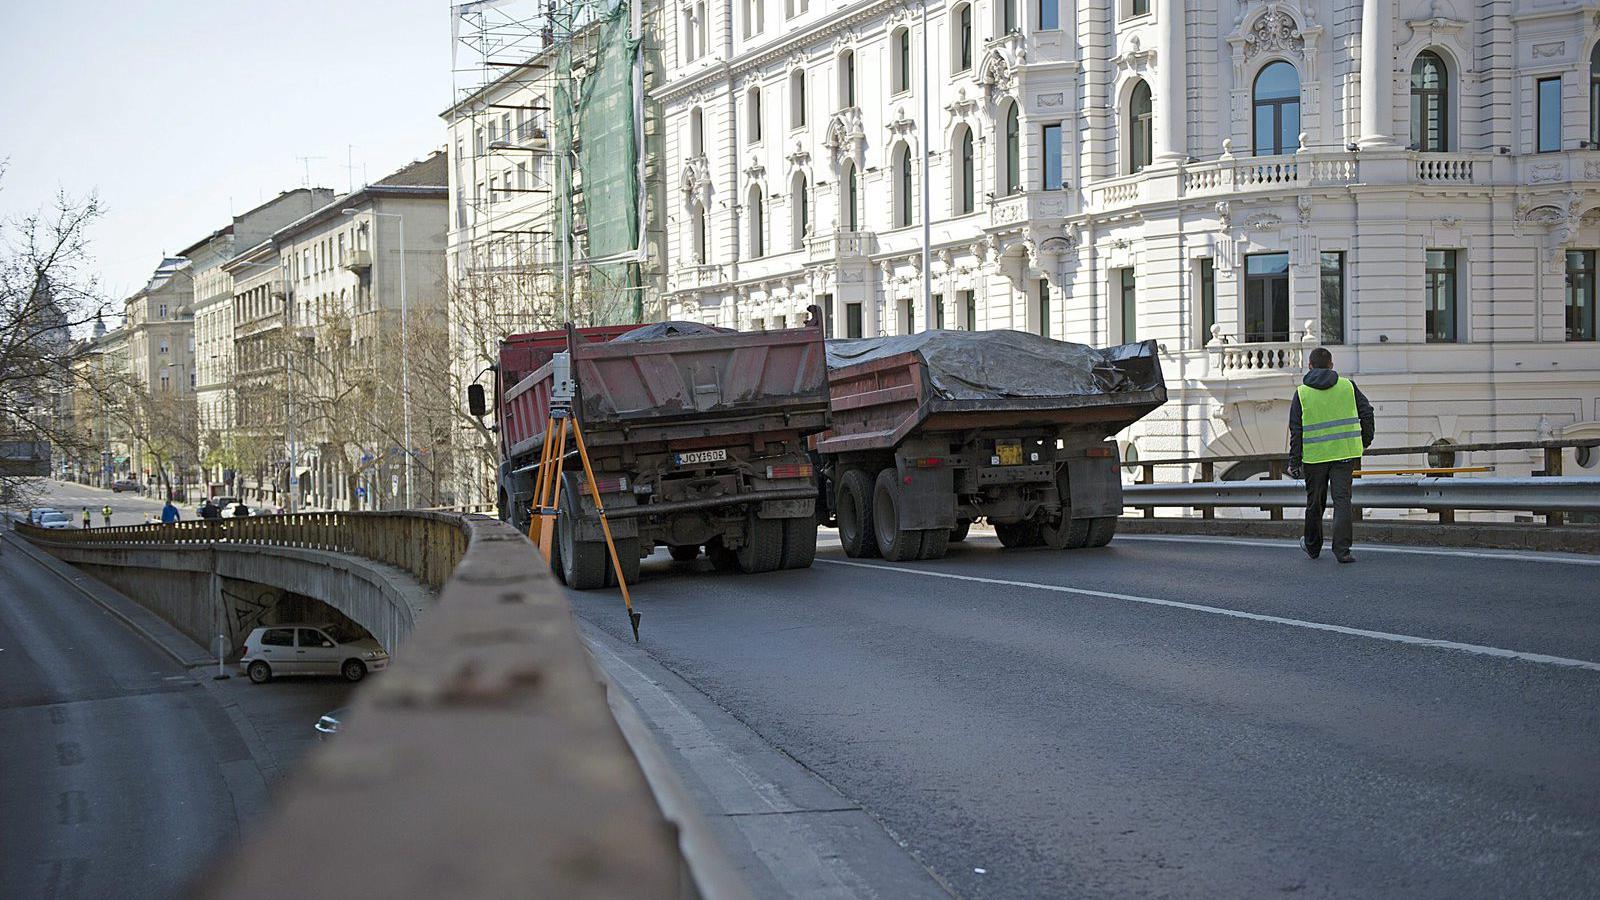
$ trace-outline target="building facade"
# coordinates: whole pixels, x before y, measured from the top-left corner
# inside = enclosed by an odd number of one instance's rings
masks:
[[[692,0],[666,21],[664,82],[656,94],[665,118],[670,313],[739,328],[795,326],[810,303],[823,305],[834,337],[898,334],[925,328],[1013,328],[1096,345],[1156,340],[1172,401],[1120,438],[1128,458],[1283,451],[1288,401],[1308,348],[1325,343],[1376,404],[1380,445],[1399,446],[1600,434],[1600,344],[1596,344],[1594,263],[1600,239],[1600,60],[1591,6],[1523,0],[1484,6],[1453,0],[1115,0],[952,0],[923,7],[901,4]],[[929,198],[929,302],[923,303],[923,181]],[[1540,465],[1532,452],[1495,458],[1508,475]]]

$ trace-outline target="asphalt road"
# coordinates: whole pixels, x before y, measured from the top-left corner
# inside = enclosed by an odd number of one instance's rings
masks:
[[[108,504],[113,509],[111,525],[140,525],[148,515],[159,515],[163,505],[160,501],[144,497],[134,492],[114,493],[108,490],[52,479],[41,479],[36,482],[40,490],[37,498],[31,505],[53,507],[67,514],[73,526],[80,526],[82,509],[87,508],[91,511],[93,525],[98,528],[105,524],[101,509]],[[193,505],[179,504],[180,512],[185,519],[195,518]],[[25,516],[27,510],[18,510],[19,515]]]
[[[868,810],[952,891],[970,897],[1592,897],[1600,895],[1600,564],[1516,554],[1359,549],[1355,566],[1308,560],[1288,543],[1123,537],[1098,552],[1007,551],[977,533],[942,561],[899,565],[846,560],[833,542],[812,570],[743,577],[652,557],[635,594],[647,653],[768,741]],[[629,628],[615,592],[572,593],[577,615],[621,639]]]
[[[243,677],[212,683],[210,669],[186,670],[165,653],[9,544],[0,548],[0,898],[163,898],[176,896],[224,848],[233,845],[267,806],[270,786],[297,757],[316,742],[312,726],[319,714],[347,703],[348,687],[340,681],[287,681],[252,687]]]

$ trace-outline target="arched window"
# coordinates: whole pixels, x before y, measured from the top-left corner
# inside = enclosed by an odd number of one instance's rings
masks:
[[[957,7],[955,18],[957,25],[955,39],[954,56],[955,62],[954,71],[967,71],[972,68],[974,53],[974,37],[972,23],[972,6],[965,3]]]
[[[1019,193],[1021,180],[1020,149],[1020,133],[1018,107],[1016,103],[1011,103],[1007,108],[1004,127],[1004,150],[1002,180],[1003,195],[1008,196]]]
[[[841,182],[843,213],[842,219],[846,231],[855,232],[859,230],[859,219],[857,174],[854,162],[846,161]]]
[[[1128,114],[1128,173],[1138,173],[1150,165],[1153,153],[1153,109],[1150,89],[1145,81],[1139,80],[1130,95]]]
[[[1298,72],[1292,65],[1280,60],[1271,63],[1264,67],[1255,79],[1253,96],[1254,126],[1254,154],[1258,156],[1290,153],[1297,149],[1300,126],[1300,94]]]
[[[759,87],[752,87],[747,94],[748,138],[748,143],[756,143],[762,140],[762,113],[761,92]]]
[[[751,187],[749,195],[750,254],[752,258],[764,257],[765,249],[764,233],[765,229],[764,198],[760,186]]]
[[[793,211],[793,219],[791,225],[792,249],[797,250],[803,249],[805,239],[809,235],[811,226],[808,184],[804,173],[796,173],[791,186],[791,203]]]
[[[839,99],[839,108],[849,108],[856,105],[855,75],[855,57],[853,51],[847,50],[840,54],[838,65]]]
[[[1439,56],[1431,51],[1423,51],[1415,60],[1411,74],[1410,101],[1411,144],[1414,149],[1424,152],[1444,152],[1448,150],[1448,79],[1445,65]]]
[[[791,128],[803,127],[807,122],[806,109],[805,71],[802,69],[792,72],[789,79],[790,97],[790,114]]]
[[[702,265],[706,264],[708,257],[708,239],[705,209],[698,201],[692,205],[690,216],[691,220],[691,237],[694,263]]]
[[[913,224],[913,197],[911,156],[908,147],[902,145],[895,152],[894,168],[895,172],[894,206],[896,227],[906,227]]]
[[[1600,147],[1600,43],[1597,43],[1591,54],[1591,74],[1589,90],[1590,125],[1590,136],[1589,140],[1592,147]]]
[[[891,43],[893,55],[891,77],[891,92],[898,93],[909,90],[911,69],[911,45],[909,29],[901,27],[892,34]]]
[[[971,214],[975,208],[975,177],[974,143],[971,129],[962,126],[957,143],[958,154],[957,177],[957,188],[955,202],[956,213],[960,215]]]
[[[696,157],[704,155],[703,137],[704,133],[703,124],[703,115],[701,109],[697,107],[690,112],[690,125],[689,148],[690,155]]]

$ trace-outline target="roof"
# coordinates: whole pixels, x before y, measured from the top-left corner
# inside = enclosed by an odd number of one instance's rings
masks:
[[[340,215],[343,209],[358,205],[379,197],[436,197],[443,201],[448,197],[448,180],[447,157],[442,147],[421,160],[410,163],[390,175],[347,194],[336,197],[329,203],[277,230],[272,237],[275,242],[285,239],[323,221]]]
[[[187,258],[207,244],[222,237],[233,234],[234,225],[231,223],[215,231],[178,252],[176,256]]]
[[[409,186],[448,186],[448,174],[445,150],[440,149],[421,160],[413,162],[388,176],[374,182],[373,187]]]

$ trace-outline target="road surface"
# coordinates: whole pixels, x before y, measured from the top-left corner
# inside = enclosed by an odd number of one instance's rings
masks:
[[[1308,560],[1287,542],[1123,536],[1099,552],[1006,551],[977,533],[942,561],[901,564],[850,560],[826,544],[813,570],[741,577],[653,556],[636,591],[645,651],[704,697],[866,809],[950,890],[967,897],[1600,897],[1600,561],[1516,554],[1359,548],[1355,566]],[[632,640],[615,592],[570,593],[578,616],[626,645]]]
[[[188,670],[0,536],[0,684],[0,898],[172,898],[224,848],[232,845],[266,809],[269,786],[316,740],[312,724],[324,712],[347,703],[348,687],[338,680],[288,681],[253,687],[243,677],[213,683],[210,668]]]
[[[39,479],[36,483],[41,490],[32,505],[54,507],[66,514],[74,527],[81,525],[82,509],[87,508],[91,512],[93,525],[99,527],[106,524],[102,514],[103,506],[110,505],[113,509],[111,525],[140,525],[150,515],[159,516],[163,503],[132,492],[114,493],[108,490],[55,479]],[[184,519],[195,518],[193,505],[186,506],[179,504],[180,512]],[[16,511],[25,517],[27,509]]]

